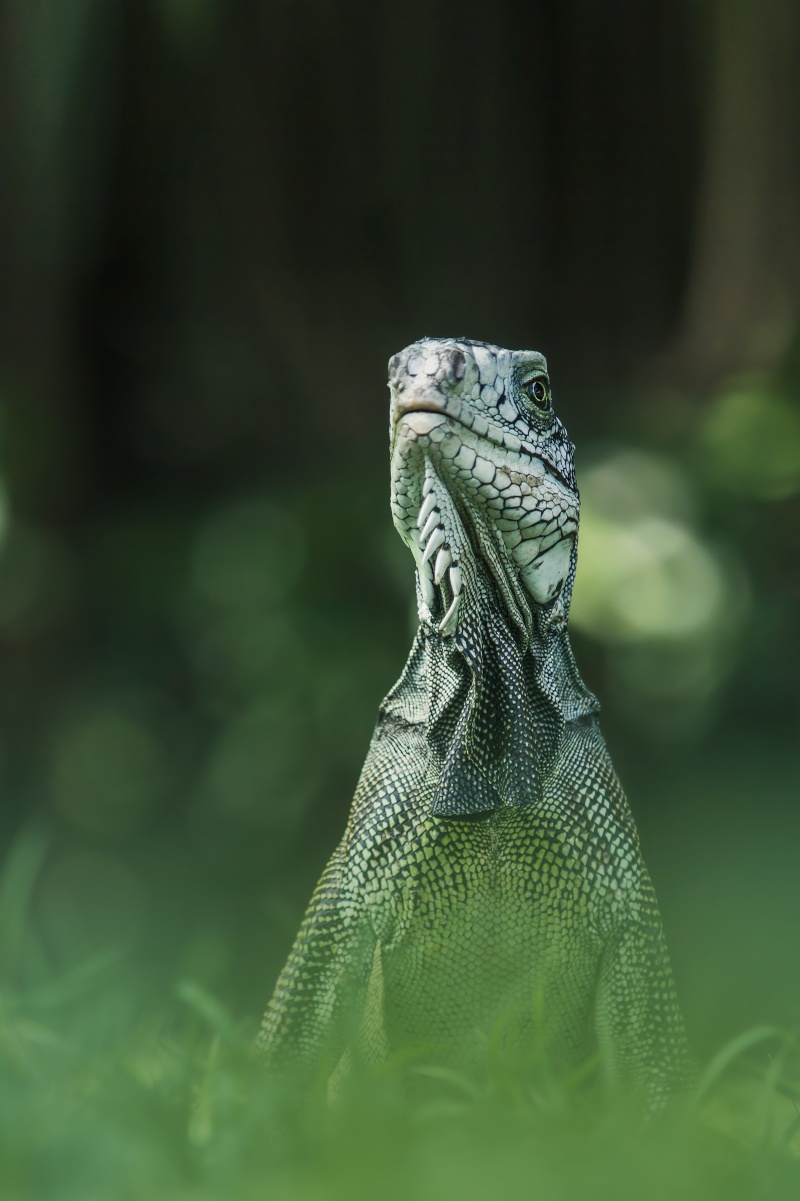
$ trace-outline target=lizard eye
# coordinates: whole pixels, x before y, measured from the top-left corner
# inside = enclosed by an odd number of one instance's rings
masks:
[[[540,377],[536,377],[523,385],[523,390],[526,396],[540,409],[546,409],[549,407],[550,399],[549,389],[546,380]]]

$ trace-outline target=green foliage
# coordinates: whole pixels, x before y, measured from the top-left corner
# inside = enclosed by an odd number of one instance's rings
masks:
[[[800,1181],[797,1159],[796,1042],[773,1028],[757,1028],[736,1038],[712,1059],[692,1096],[658,1119],[644,1120],[633,1098],[599,1096],[592,1064],[569,1079],[555,1078],[544,1063],[515,1064],[499,1056],[490,1080],[481,1086],[407,1056],[370,1071],[357,1065],[337,1096],[330,1100],[323,1082],[302,1095],[291,1079],[269,1075],[252,1050],[252,1027],[237,1021],[215,995],[195,981],[180,978],[135,1014],[123,999],[142,985],[131,957],[108,952],[56,971],[44,953],[31,896],[48,847],[41,829],[31,829],[18,840],[0,881],[0,956],[5,984],[0,1004],[0,1194],[18,1201],[104,1201],[108,1198],[244,1199],[275,1195],[285,1199],[435,1196],[582,1199],[713,1198],[794,1197]],[[746,1057],[762,1045],[773,1051],[765,1072]]]
[[[735,495],[765,500],[776,500],[796,495],[800,487],[800,411],[771,379],[758,376],[731,381],[710,407],[700,430],[699,446],[705,472],[715,485]]]

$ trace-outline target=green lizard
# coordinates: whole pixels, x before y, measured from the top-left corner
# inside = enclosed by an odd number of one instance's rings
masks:
[[[643,1089],[656,1106],[688,1079],[685,1040],[654,892],[640,853],[635,825],[598,726],[598,704],[577,673],[566,625],[576,565],[579,509],[571,443],[553,408],[547,365],[542,355],[463,339],[422,339],[390,359],[392,510],[395,526],[415,559],[420,624],[404,672],[382,704],[344,836],[325,869],[265,1016],[259,1041],[269,1063],[329,1071],[355,1053],[374,1059],[414,1047],[436,1063],[479,1074],[486,1066],[487,1048],[500,1046],[521,1058],[534,1046],[557,1068],[576,1067],[598,1052],[609,1079]]]

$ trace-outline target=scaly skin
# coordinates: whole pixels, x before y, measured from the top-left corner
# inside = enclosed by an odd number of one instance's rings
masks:
[[[656,1107],[688,1079],[685,1040],[654,893],[642,859],[634,822],[599,730],[596,702],[578,675],[566,629],[576,562],[579,509],[571,443],[554,412],[545,359],[535,352],[513,352],[474,341],[422,339],[390,360],[392,509],[395,526],[415,558],[420,625],[403,675],[382,704],[343,839],[325,869],[265,1016],[259,1042],[270,1064],[341,1075],[354,1053],[373,1060],[414,1049],[430,1060],[478,1075],[486,1070],[488,1046],[567,1070],[598,1052],[608,1080],[641,1089]]]

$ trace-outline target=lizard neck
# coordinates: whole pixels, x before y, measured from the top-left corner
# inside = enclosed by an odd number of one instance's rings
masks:
[[[526,623],[511,615],[491,576],[479,571],[453,637],[445,637],[431,624],[422,623],[407,670],[397,687],[415,696],[419,712],[425,711],[429,757],[427,777],[434,793],[430,811],[439,816],[458,816],[491,811],[503,805],[540,804],[545,784],[552,770],[565,724],[597,712],[599,705],[579,676],[569,642],[565,607],[532,610]]]

